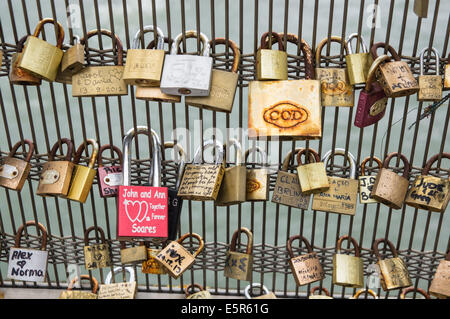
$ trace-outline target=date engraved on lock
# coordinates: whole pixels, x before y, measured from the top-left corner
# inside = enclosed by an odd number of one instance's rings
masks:
[[[305,108],[298,105],[290,101],[281,101],[265,109],[263,113],[263,118],[265,122],[273,125],[279,128],[286,129],[293,128],[306,121],[309,117],[309,113]]]
[[[52,184],[56,183],[59,179],[60,175],[58,171],[54,170],[46,170],[41,174],[40,181],[41,184],[46,185]]]
[[[388,99],[386,98],[382,98],[384,99],[379,100],[372,105],[369,110],[369,115],[371,116],[375,116],[379,114],[384,111],[387,105]]]
[[[8,179],[12,179],[16,178],[19,174],[18,169],[14,166],[9,165],[7,164],[2,165],[4,166],[0,166],[0,177],[2,177]]]

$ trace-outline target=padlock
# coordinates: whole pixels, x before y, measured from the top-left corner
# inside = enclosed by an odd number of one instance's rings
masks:
[[[363,294],[367,294],[372,296],[374,300],[375,299],[378,299],[378,297],[376,293],[373,290],[369,289],[361,289],[357,291],[350,299],[359,299],[359,296]],[[367,298],[368,297],[364,298],[367,299]]]
[[[333,297],[331,297],[329,291],[324,287],[316,286],[311,289],[308,299],[333,299]],[[319,291],[319,294],[315,294],[316,291]],[[325,294],[320,294],[323,292]]]
[[[94,166],[97,159],[98,149],[98,143],[93,139],[87,139],[87,141],[82,143],[77,150],[74,158],[73,163],[75,166],[73,170],[73,174],[71,180],[71,184],[66,198],[75,201],[82,203],[85,203],[93,184],[95,176],[98,174]],[[82,153],[87,147],[87,145],[91,145],[93,147],[88,166],[84,166],[79,164],[81,157]]]
[[[346,45],[348,49],[348,55],[345,57],[346,61],[349,83],[353,85],[366,83],[368,75],[369,70],[372,64],[373,60],[371,55],[362,36],[358,36],[358,33],[353,33],[348,37],[346,41]],[[359,53],[353,53],[353,49],[351,43],[352,39],[357,39],[357,45],[359,42],[361,50]]]
[[[200,284],[195,283],[187,286],[184,288],[186,299],[211,299],[211,295],[209,291],[203,288]],[[200,291],[195,292],[196,288]]]
[[[196,256],[203,250],[204,246],[204,242],[200,235],[193,233],[187,233],[182,236],[176,241],[172,241],[167,244],[167,246],[160,251],[155,258],[163,267],[165,267],[171,277],[175,279],[179,278],[182,274],[192,266],[195,261]],[[183,241],[188,238],[195,238],[199,242],[199,246],[196,251],[192,254],[185,248],[181,245]]]
[[[378,260],[377,265],[379,266],[380,274],[380,282],[383,289],[385,291],[407,287],[411,286],[412,284],[407,267],[403,260],[398,255],[397,251],[392,243],[386,239],[382,238],[374,241],[373,245],[373,249],[374,253]],[[393,255],[393,258],[382,259],[378,247],[381,242],[383,242],[389,246],[390,250]]]
[[[325,163],[320,162],[320,158],[318,153],[312,149],[303,149],[297,153],[297,162],[299,166],[297,168],[297,172],[302,193],[306,195],[319,192],[328,190],[330,186],[326,172]],[[305,158],[307,152],[311,155],[308,157],[314,161],[304,165],[301,161],[301,155],[305,153]]]
[[[431,299],[428,293],[424,290],[420,288],[409,287],[403,289],[400,295],[400,299],[406,299],[406,295],[409,293],[417,293],[423,296],[425,300],[426,299]],[[417,298],[416,298],[414,299],[419,299]]]
[[[235,231],[232,238],[229,248],[226,254],[226,257],[224,271],[224,277],[231,278],[239,280],[250,281],[252,280],[253,262],[253,258],[252,254],[253,248],[253,236],[250,230],[246,227],[242,227]],[[236,246],[238,237],[241,233],[245,233],[247,235],[247,239],[246,252],[242,253],[238,252]]]
[[[154,274],[158,275],[167,274],[167,272],[166,268],[156,261],[156,256],[160,253],[161,249],[149,248],[147,248],[147,243],[145,242],[141,242],[141,246],[142,244],[147,250],[147,260],[143,261],[141,269],[142,273],[147,274]]]
[[[360,255],[360,248],[356,240],[348,235],[344,235],[339,238],[337,244],[337,252],[333,256],[333,284],[346,287],[357,288],[362,288],[364,285],[364,280],[363,261]],[[341,253],[342,243],[344,240],[348,240],[352,242],[355,252],[355,256],[351,256]]]
[[[444,89],[446,90],[450,89],[450,52],[447,59],[447,64],[445,65],[444,80]]]
[[[71,161],[73,149],[73,145],[72,141],[66,138],[63,138],[55,143],[48,157],[48,162],[44,163],[40,176],[38,187],[36,193],[37,195],[46,196],[50,195],[57,196],[67,196],[69,189],[73,170],[75,165]],[[67,144],[67,154],[63,160],[55,160],[56,152],[63,144]]]
[[[0,165],[0,186],[13,190],[20,191],[22,190],[24,184],[28,177],[31,167],[30,161],[34,152],[34,143],[31,141],[26,139],[15,144],[11,150],[7,158],[4,159],[2,165]],[[26,144],[29,146],[27,156],[25,160],[16,158],[15,156],[19,147]]]
[[[72,96],[76,97],[91,96],[89,97],[102,96],[113,96],[128,95],[128,87],[122,78],[124,70],[123,61],[123,47],[121,42],[116,33],[113,42],[117,51],[117,56],[114,58],[116,65],[98,65],[94,66],[88,65],[80,71],[72,76]],[[113,37],[111,31],[103,29],[89,31],[80,41],[81,45],[86,45],[88,39],[96,35],[106,35],[112,39]]]
[[[143,30],[138,30],[133,41],[132,48],[127,51],[127,59],[123,75],[123,79],[126,84],[132,85],[136,85],[144,87],[148,86],[153,87],[159,87],[164,62],[165,52],[163,47],[164,45],[164,35],[162,31],[159,27],[156,27],[157,39],[157,48],[153,50],[139,49],[140,43],[140,37],[146,33],[154,30],[154,25],[149,25],[144,27]]]
[[[246,299],[277,299],[276,295],[273,292],[269,291],[267,287],[259,283],[252,283],[246,287],[244,291],[244,296],[245,294]],[[256,288],[260,288],[262,294],[254,296],[253,291]]]
[[[434,296],[440,299],[445,299],[450,297],[450,249],[445,256],[445,260],[441,260],[437,268],[430,286],[429,289],[429,293]]]
[[[113,270],[109,272],[105,280],[105,283],[100,285],[98,293],[98,299],[134,299],[136,294],[137,288],[137,284],[135,278],[135,272],[133,267],[119,267],[114,268]],[[127,272],[130,274],[129,281],[111,283],[113,276],[121,272]]]
[[[382,168],[382,164],[381,160],[374,156],[372,157],[368,156],[361,163],[361,175],[358,177],[359,181],[359,195],[360,193],[359,199],[361,204],[379,203],[373,198],[372,198],[371,194],[376,178],[375,176],[371,176],[364,174],[366,173],[365,168],[367,162],[371,160],[376,162],[380,169]]]
[[[23,50],[23,46],[28,36],[23,36],[17,44],[17,52],[13,53],[11,60],[10,65],[9,79],[12,84],[23,85],[41,85],[42,79],[37,77],[26,71],[19,69],[18,65],[22,57]]]
[[[177,54],[177,49],[183,38],[198,38],[196,30],[188,30],[185,34],[181,33],[174,40],[170,54],[166,56],[164,64],[160,87],[163,93],[171,95],[196,96],[208,96],[210,93],[212,72],[213,60],[209,55],[210,46],[208,38],[202,32],[199,36],[203,46],[202,56],[190,55],[181,55]]]
[[[224,162],[227,163],[227,155],[230,147],[234,146],[236,157],[235,166],[225,168],[222,183],[215,203],[218,206],[228,206],[245,202],[246,198],[246,166],[242,162],[242,157],[241,144],[235,139],[230,139],[230,145],[224,144]]]
[[[121,150],[117,147],[113,145],[107,144],[102,146],[101,146],[98,152],[98,168],[97,170],[98,174],[97,178],[99,187],[100,196],[104,198],[112,197],[116,197],[118,193],[118,189],[121,184],[122,186],[123,180],[122,168],[123,162],[123,156]],[[104,166],[103,159],[103,152],[108,149],[109,149],[117,154],[120,165],[114,165]]]
[[[14,280],[18,280],[32,282],[43,282],[46,280],[48,253],[46,249],[47,241],[47,233],[46,229],[42,224],[35,221],[28,221],[18,228],[15,238],[15,245],[9,249],[9,253],[7,278]],[[41,232],[41,244],[40,249],[22,248],[20,244],[22,234],[25,228],[30,226],[36,226],[36,229],[39,229],[38,234]]]
[[[445,212],[450,198],[450,179],[433,176],[429,174],[431,167],[439,158],[441,154],[436,154],[427,161],[420,176],[417,176],[406,196],[405,203],[410,206],[436,212]],[[442,159],[446,158],[450,160],[450,153],[442,153]]]
[[[282,42],[282,38],[279,34],[275,32],[271,32],[272,38],[275,38],[278,45],[278,50],[271,49],[266,40],[269,36],[270,32],[264,32],[261,38],[261,42],[260,47],[257,51],[256,58],[256,77],[257,81],[264,81],[268,80],[272,81],[283,80],[288,80],[288,72],[287,53]]]
[[[68,72],[72,75],[80,71],[84,68],[85,64],[85,47],[80,42],[80,37],[76,35],[73,37],[74,41],[74,45],[67,49],[64,53],[61,62],[60,68],[62,73]]]
[[[64,38],[64,29],[60,23],[51,18],[45,18],[38,23],[33,35],[28,36],[24,46],[22,56],[18,64],[18,68],[28,72],[35,76],[46,80],[52,83],[56,78],[57,72],[63,56],[62,46]],[[45,23],[51,23],[55,25],[55,32],[57,36],[57,46],[52,45],[45,41],[38,38],[39,35]]]
[[[211,110],[221,112],[231,113],[233,107],[235,95],[239,77],[238,72],[237,74],[240,61],[240,52],[236,43],[229,39],[228,41],[224,38],[218,38],[210,41],[210,45],[214,46],[220,44],[226,45],[226,48],[230,47],[233,51],[233,55],[234,57],[231,71],[212,69],[211,87],[209,96],[198,97],[194,96],[188,96],[184,99],[186,104]]]
[[[321,67],[321,52],[325,45],[332,42],[336,42],[344,46],[345,51],[347,56],[350,53],[345,42],[340,37],[332,36],[333,37],[323,39],[319,44],[316,50],[316,79],[320,81],[321,91],[321,106],[352,107],[354,106],[354,88],[350,83],[346,68],[326,67],[328,68]]]
[[[347,152],[347,159],[350,164],[350,178],[344,178],[332,176],[328,176],[330,187],[328,190],[313,194],[312,209],[322,211],[348,215],[355,215],[356,211],[356,206],[358,194],[359,183],[356,179],[356,165],[355,160],[352,154],[344,149],[336,148],[336,149],[328,151],[325,155],[322,161],[327,165],[333,153],[336,155],[341,155],[345,156]]]
[[[123,172],[123,185],[119,185],[118,201],[117,237],[121,239],[134,238],[167,238],[168,234],[168,187],[161,187],[161,143],[159,137],[153,130],[149,130],[146,126],[138,126],[135,128],[131,128],[126,134],[123,141],[123,153],[124,157]],[[131,185],[131,145],[134,138],[137,134],[144,134],[148,135],[151,142],[152,158],[151,164],[153,168],[152,173],[149,177],[150,186],[139,186]]]
[[[106,241],[103,229],[100,227],[95,226],[91,226],[85,231],[84,236],[84,244],[85,242],[84,251],[85,267],[87,270],[91,270],[100,268],[104,268],[112,266],[111,256],[110,251],[110,246]],[[89,232],[94,231],[100,233],[100,243],[97,242],[94,244],[89,245]]]
[[[256,147],[246,150],[244,158],[245,166],[251,165],[248,162],[248,156],[252,153],[256,152],[260,154],[261,158],[262,166],[261,168],[247,168],[246,177],[246,201],[267,201],[269,198],[270,182],[270,178],[267,167],[267,156],[265,151],[261,148],[256,146]]]
[[[440,101],[442,98],[442,93],[443,89],[442,82],[442,77],[440,74],[440,57],[438,51],[434,48],[424,48],[420,53],[420,74],[418,80],[419,87],[418,96],[418,101]],[[436,59],[435,64],[435,75],[424,75],[424,56],[426,52],[430,52],[433,51]]]
[[[293,151],[294,152],[290,151],[284,159],[281,169],[277,173],[277,178],[273,192],[272,198],[272,202],[283,205],[287,206],[306,210],[309,206],[310,199],[310,195],[303,194],[301,189],[300,184],[297,173],[293,173],[289,172],[289,163],[293,157],[294,158],[297,153],[302,151],[304,149],[298,148]],[[311,157],[314,155],[310,152],[309,155]]]
[[[192,164],[187,164],[185,168],[183,176],[178,192],[178,196],[184,199],[204,201],[211,200],[216,200],[221,186],[225,170],[224,166],[223,151],[223,146],[218,140],[207,140],[204,144],[197,149],[194,155],[194,159]],[[203,151],[213,145],[216,151],[214,164],[201,164]]]
[[[137,245],[132,247],[126,248],[126,242],[124,241],[120,241],[120,255],[121,263],[124,264],[132,264],[145,262],[147,259],[147,248],[143,245]]]
[[[400,57],[393,47],[382,42],[380,42],[373,45],[371,49],[371,53],[374,60],[378,58],[377,51],[378,48],[386,48],[391,55],[394,61],[386,62],[382,64],[377,68],[376,75],[378,81],[384,90],[387,97],[395,98],[414,94],[418,92],[419,88],[418,84],[413,75],[411,70],[406,62],[402,61]]]
[[[389,154],[383,162],[383,166],[378,172],[371,194],[374,199],[392,208],[397,210],[402,208],[409,185],[409,181],[410,165],[406,157],[402,154],[395,152]],[[403,177],[394,172],[388,169],[389,162],[394,157],[398,157],[404,163]]]
[[[427,18],[428,13],[429,1],[430,0],[414,0],[414,5],[413,9],[415,14],[419,17],[423,18]]]
[[[80,290],[73,290],[73,287],[79,279],[78,278],[78,277],[73,278],[69,284],[67,290],[64,291],[60,293],[59,299],[97,299],[98,297],[97,293],[98,289],[98,282],[95,278],[88,275],[80,275],[80,283],[83,279],[88,280],[91,282],[92,288],[91,292],[84,291]]]

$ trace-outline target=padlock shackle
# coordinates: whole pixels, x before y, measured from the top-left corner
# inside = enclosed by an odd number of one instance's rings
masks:
[[[303,150],[303,148],[298,148],[294,149],[294,151],[290,150],[283,160],[282,167],[281,166],[281,171],[287,172],[289,168],[289,164],[291,160],[292,156],[293,157],[299,152]],[[313,156],[312,154],[309,156]]]
[[[140,38],[141,34],[143,34],[154,31],[154,26],[152,25],[148,25],[143,27],[143,30],[138,29],[140,30],[137,31],[133,40],[132,47],[130,48],[135,49],[139,49],[140,47]],[[156,27],[157,39],[157,45],[156,49],[159,50],[164,50],[164,35],[162,31],[159,27]]]
[[[358,33],[353,33],[351,34],[350,34],[346,41],[346,43],[348,50],[348,55],[354,54],[353,52],[352,45],[351,43],[353,39],[358,39],[359,37],[359,42],[361,49],[362,47],[362,52],[359,53],[369,53],[368,48],[362,35],[358,35]],[[358,40],[357,43],[358,45]]]
[[[61,24],[57,21],[52,18],[45,18],[40,21],[39,22],[36,27],[33,36],[37,38],[38,38],[41,31],[42,31],[43,27],[45,24],[50,23],[54,24],[55,28],[55,34],[57,34],[57,42],[56,47],[60,49],[62,49],[62,47],[64,39],[64,30]]]
[[[383,42],[380,42],[373,44],[370,51],[373,59],[376,60],[378,57],[377,50],[380,48],[386,48],[389,53],[391,54],[392,58],[396,61],[401,61],[401,57],[399,56],[397,52],[392,46],[388,45],[385,45],[387,44]]]
[[[253,236],[251,232],[248,228],[244,227],[239,228],[241,229],[236,230],[233,234],[229,249],[229,251],[235,252],[236,250],[237,238],[241,235],[239,234],[244,233],[246,234],[248,239],[247,242],[246,253],[247,255],[251,255],[253,250]]]
[[[232,147],[234,146],[236,154],[235,165],[237,166],[241,166],[243,163],[243,157],[241,143],[236,139],[229,139],[230,144],[228,146],[227,142],[223,144],[224,162],[227,163],[227,149]]]
[[[103,229],[100,227],[94,226],[92,226],[87,229],[86,230],[84,234],[84,241],[87,246],[89,242],[89,234],[92,230],[93,231],[100,233],[100,238],[102,243],[106,243],[105,235]]]
[[[308,80],[315,80],[315,72],[314,68],[313,55],[311,47],[304,39],[300,39],[300,49],[303,54],[305,61],[305,79]],[[297,35],[292,33],[287,33],[286,35],[283,33],[279,33],[280,36],[283,40],[286,36],[286,41],[294,44],[298,46],[299,41]]]
[[[254,147],[246,150],[244,157],[244,164],[247,164],[247,161],[250,154],[256,152],[260,154],[261,158],[262,165],[265,166],[267,165],[267,154],[261,147],[257,146]]]
[[[361,168],[361,176],[365,176],[365,167],[367,162],[371,159],[376,162],[379,168],[381,169],[383,164],[382,163],[380,159],[374,156],[373,157],[369,156],[362,161],[360,166]]]
[[[324,292],[326,296],[330,297],[330,293],[329,292],[325,287],[316,286],[312,288],[310,292],[311,295],[315,295],[315,292],[318,290],[320,290],[319,293],[320,296],[321,292]]]
[[[224,164],[223,144],[220,141],[211,139],[206,141],[205,141],[203,145],[203,149],[202,151],[202,146],[198,147],[194,155],[193,165],[194,164],[201,164],[202,162],[202,155],[205,150],[210,147],[214,146],[214,147],[216,151],[215,165],[217,165],[221,162],[223,166]]]
[[[119,161],[122,167],[123,163],[123,155],[121,150],[116,146],[109,144],[105,144],[100,147],[98,153],[98,157],[97,164],[98,162],[98,167],[102,167],[104,166],[103,161],[103,155],[102,157],[103,152],[107,149],[110,149],[118,155]]]
[[[91,156],[88,164],[88,168],[93,169],[95,165],[95,161],[96,162],[99,149],[98,144],[94,139],[87,139],[86,141],[79,145],[79,146],[75,154],[73,161],[74,164],[79,164],[80,159],[81,159],[82,152],[86,149],[88,145],[92,145],[93,148]]]
[[[199,290],[199,292],[204,291],[206,290],[199,284],[195,283],[192,284],[189,284],[189,285],[185,287],[184,292],[185,292],[185,296],[188,297],[193,294],[195,293],[195,288],[198,288]],[[190,294],[190,289],[193,292],[191,293]]]
[[[109,30],[105,29],[101,29],[99,30],[95,29],[88,32],[84,37],[80,39],[80,44],[84,45],[87,41],[90,38],[95,35],[101,34],[110,37],[112,40],[112,32]],[[116,33],[115,36],[115,44],[117,51],[117,65],[119,66],[123,66],[123,46],[121,41],[117,35]]]
[[[17,152],[18,148],[23,145],[26,144],[30,147],[29,148],[26,159],[25,160],[26,162],[30,162],[35,149],[35,146],[33,142],[27,139],[22,140],[24,141],[20,141],[15,144],[11,150],[8,156],[10,157],[14,157],[14,156]]]
[[[92,286],[92,293],[96,294],[98,289],[98,282],[95,277],[92,277],[88,275],[84,274],[82,275],[80,275],[80,281],[83,280],[90,280],[93,285]],[[74,277],[76,278],[73,278],[67,288],[67,290],[71,291],[76,282],[79,280],[78,277]],[[81,287],[81,284],[80,285]]]
[[[278,50],[281,51],[286,51],[286,49],[283,44],[282,39],[279,33],[272,31],[271,34],[272,34],[272,38],[275,38],[278,44]],[[270,41],[266,41],[266,38],[268,38],[270,33],[271,32],[266,32],[262,34],[261,39],[260,45],[260,49],[270,49],[269,46],[268,47]]]
[[[442,159],[445,158],[450,159],[450,153],[438,153],[431,157],[426,163],[422,171],[422,175],[428,175],[429,171],[430,171],[433,164],[434,163],[439,159],[439,157],[440,155]]]
[[[340,155],[345,156],[346,154],[346,150],[341,148],[335,148],[333,153],[333,150],[328,151],[324,156],[322,160],[325,164],[325,167],[327,167],[328,162],[332,156]],[[356,162],[354,156],[349,152],[347,152],[347,158],[350,164],[350,179],[355,179],[356,177]]]
[[[374,253],[378,260],[382,260],[378,248],[379,244],[383,242],[388,245],[390,250],[395,258],[399,257],[398,256],[398,253],[395,247],[392,242],[387,239],[383,238],[382,238],[375,240],[373,244],[373,249]]]
[[[430,297],[428,293],[424,290],[420,288],[416,288],[412,286],[403,289],[400,295],[400,299],[406,299],[406,294],[413,292],[419,293],[425,297],[425,299],[430,299]]]
[[[313,249],[309,242],[304,236],[299,235],[290,236],[287,242],[286,248],[290,257],[293,258],[294,258],[294,256],[292,248],[292,242],[297,239],[304,243],[307,249],[308,253],[312,253],[313,251]]]
[[[435,70],[435,75],[440,75],[440,56],[438,51],[436,48],[432,47],[431,48],[427,47],[428,48],[424,48],[420,53],[420,74],[421,76],[424,75],[424,56],[426,52],[430,51],[434,52],[435,58],[435,66],[436,72]]]
[[[213,40],[209,40],[210,46],[214,46],[214,47],[219,44],[226,45],[227,45],[228,42],[229,48],[230,46],[233,51],[233,57],[234,55],[233,63],[231,71],[233,73],[237,73],[240,61],[241,54],[239,48],[235,42],[230,39],[226,40],[226,38],[217,38]]]
[[[403,154],[397,152],[393,152],[389,154],[388,154],[383,163],[383,168],[387,169],[389,165],[389,163],[393,157],[399,157],[400,159],[404,164],[403,177],[407,179],[409,179],[410,165],[407,159]]]
[[[351,241],[354,247],[355,251],[355,257],[360,257],[360,248],[356,239],[348,235],[343,235],[338,239],[336,247],[337,249],[337,254],[341,254],[341,249],[342,243],[344,240],[348,240]]]
[[[34,221],[28,221],[24,224],[19,227],[16,234],[15,239],[15,243],[14,248],[21,248],[20,243],[22,235],[23,232],[26,227],[32,226],[36,226],[40,229],[42,233],[42,237],[41,250],[46,250],[47,242],[47,232],[45,227],[41,223],[37,223],[37,222],[33,220]]]
[[[130,276],[129,282],[134,282],[135,280],[135,272],[133,268],[131,267],[125,267],[119,266],[114,268],[113,269],[113,270],[108,273],[105,280],[105,284],[111,284],[112,278],[114,276],[119,273],[123,272],[127,272],[131,275]]]
[[[369,69],[367,78],[366,83],[366,87],[365,85],[364,91],[368,93],[371,91],[372,87],[372,83],[376,81],[376,72],[378,68],[381,64],[390,60],[392,59],[387,55],[382,55],[378,57],[374,60],[374,61]]]
[[[316,49],[316,54],[315,58],[316,62],[316,68],[319,68],[320,66],[321,57],[321,53],[325,45],[327,45],[329,40],[330,44],[333,42],[339,43],[344,46],[345,54],[348,55],[348,49],[345,41],[343,41],[341,37],[337,36],[331,36],[330,38],[326,38],[322,40],[319,44]]]
[[[360,295],[367,291],[367,293],[373,296],[375,298],[373,299],[378,299],[378,297],[374,291],[370,289],[361,289],[359,290],[358,290],[352,298],[353,299],[358,299]]]
[[[270,292],[266,286],[261,284],[262,283],[252,283],[247,286],[246,287],[244,291],[244,296],[245,294],[246,299],[252,299],[251,294],[250,296],[250,291],[253,291],[254,288],[261,288],[261,286],[264,293],[263,295],[269,294]]]
[[[195,258],[203,249],[204,247],[204,242],[200,235],[199,235],[195,233],[187,233],[183,235],[176,241],[181,245],[181,244],[186,238],[191,237],[195,238],[197,239],[199,243],[199,247],[194,253],[192,256]]]
[[[171,55],[176,55],[178,50],[177,50],[183,38],[197,38],[197,31],[193,30],[190,30],[186,31],[184,37],[182,32],[174,39],[174,43],[172,45],[170,52]],[[209,57],[210,53],[209,54],[210,49],[209,40],[207,36],[204,33],[200,32],[200,39],[203,45],[203,47],[202,56]]]
[[[54,161],[54,157],[56,156],[56,152],[60,147],[61,146],[62,148],[62,144],[66,144],[68,148],[67,149],[67,153],[65,158],[63,159],[66,161],[70,161],[72,157],[73,151],[73,147],[74,147],[73,143],[70,139],[66,138],[61,138],[63,139],[58,140],[53,146],[49,155],[48,158],[49,161]]]
[[[170,39],[170,42],[168,37],[164,37],[163,42],[168,44],[169,50],[170,52],[170,49],[174,41],[173,39]],[[151,49],[155,48],[155,39],[154,39],[148,44],[146,49]],[[179,47],[178,52],[178,54],[181,54],[181,51]]]
[[[304,148],[298,152],[296,157],[298,166],[304,165],[301,160],[301,156],[304,155],[305,155],[306,158],[307,153],[309,156],[310,162],[320,163],[320,157],[318,153],[314,150],[310,148]]]

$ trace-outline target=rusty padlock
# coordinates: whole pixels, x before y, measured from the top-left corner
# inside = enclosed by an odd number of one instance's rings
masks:
[[[110,267],[112,264],[110,252],[110,246],[106,241],[103,229],[95,226],[91,226],[85,231],[84,238],[84,244],[85,242],[84,251],[85,266],[87,270]],[[89,232],[94,231],[100,233],[100,239],[101,243],[97,243],[89,245]]]
[[[364,282],[363,261],[360,255],[360,249],[358,244],[356,240],[348,235],[344,235],[339,238],[337,244],[337,252],[333,256],[333,284],[346,287],[359,288],[364,287]],[[351,256],[341,253],[342,243],[344,240],[348,240],[352,242],[355,252],[355,256]]]
[[[246,201],[267,201],[269,198],[269,190],[270,190],[268,169],[266,168],[267,162],[267,156],[265,151],[261,148],[256,146],[256,147],[246,150],[244,158],[245,163],[244,165],[248,166],[248,156],[252,153],[256,152],[260,154],[261,158],[262,166],[261,168],[247,168],[246,177]]]
[[[21,192],[24,184],[28,177],[31,167],[30,161],[33,155],[35,147],[33,142],[29,140],[25,139],[16,143],[11,150],[7,158],[5,158],[2,165],[0,165],[0,186],[13,190]],[[26,143],[28,146],[28,152],[25,160],[17,158],[15,156],[19,147],[24,146]]]
[[[316,286],[311,289],[308,299],[333,299],[333,297],[331,297],[329,291],[324,287],[318,286]],[[319,294],[315,294],[316,291],[319,291]],[[323,291],[323,295],[322,293]]]
[[[161,249],[149,248],[147,242],[141,242],[142,246],[146,247],[147,251],[147,260],[143,261],[141,269],[142,273],[147,274],[154,274],[158,275],[167,274],[167,272],[166,268],[156,261],[156,256],[160,253]]]
[[[311,149],[304,149],[297,153],[297,164],[298,162],[297,172],[302,193],[306,195],[319,192],[328,190],[330,186],[325,167],[325,163],[320,161],[320,156],[315,150]],[[307,157],[306,153],[310,154],[309,158],[314,160],[311,163],[311,161],[307,164],[303,164],[301,160],[301,155],[303,154]]]
[[[229,248],[226,254],[226,257],[224,271],[224,276],[228,278],[233,278],[239,280],[250,281],[252,280],[253,262],[253,258],[252,254],[253,248],[253,235],[249,229],[245,227],[241,227],[241,228],[235,231],[232,238]],[[238,252],[236,246],[238,237],[241,233],[245,233],[247,235],[247,239],[246,252],[242,253]]]
[[[9,75],[9,79],[12,84],[23,85],[41,85],[42,79],[33,75],[29,72],[18,68],[18,65],[22,57],[23,50],[23,46],[28,36],[24,36],[17,42],[16,52],[12,55]]]
[[[380,170],[382,168],[382,164],[381,160],[374,156],[372,157],[368,156],[361,163],[360,168],[361,166],[361,175],[358,177],[359,181],[359,195],[360,203],[362,204],[379,203],[373,198],[372,198],[371,194],[376,178],[375,176],[366,175],[365,167],[367,163],[372,160],[378,165]]]
[[[278,44],[278,50],[273,50],[268,45],[270,41],[265,41],[269,36],[270,32],[265,32],[261,37],[261,41],[260,48],[258,48],[256,58],[256,80],[261,81],[271,80],[269,81],[288,80],[288,73],[287,54],[282,41],[281,35],[275,32],[271,32],[272,38],[275,38]]]
[[[442,82],[442,77],[439,72],[440,72],[440,57],[438,51],[434,48],[424,48],[420,53],[420,74],[418,80],[419,86],[418,97],[418,101],[440,101],[442,98],[442,93],[443,89]],[[425,75],[424,70],[424,56],[426,52],[434,52],[435,58],[435,75]]]
[[[187,286],[184,288],[186,299],[211,299],[211,295],[209,291],[203,288],[200,284],[195,283]],[[200,291],[195,292],[196,288]]]
[[[244,291],[244,296],[245,294],[246,299],[277,299],[276,295],[272,292],[268,290],[268,288],[260,283],[252,283],[246,287]],[[262,294],[254,296],[256,295],[252,292],[256,289],[259,288]]]
[[[97,299],[98,297],[97,293],[98,289],[98,282],[95,278],[88,275],[80,275],[80,280],[76,277],[72,279],[67,288],[68,289],[60,293],[59,299]],[[73,290],[73,288],[77,281],[80,281],[84,279],[85,280],[89,280],[91,283],[92,288],[91,292],[84,291],[78,290]]]
[[[97,171],[98,173],[97,177],[99,188],[100,196],[104,198],[112,197],[116,197],[118,193],[118,189],[121,184],[122,186],[123,180],[122,168],[123,164],[123,156],[121,150],[117,147],[113,145],[107,144],[102,146],[101,146],[98,152],[98,167]],[[117,154],[120,165],[114,165],[104,166],[103,159],[103,152],[108,149]]]
[[[357,33],[353,33],[348,37],[346,41],[346,45],[348,49],[348,53],[345,57],[346,61],[349,83],[353,85],[366,83],[369,71],[373,61],[372,57],[367,47],[363,37]],[[352,39],[357,39],[357,44],[360,44],[361,51],[358,53],[354,52],[351,43]]]
[[[450,298],[450,249],[446,255],[444,260],[441,260],[437,268],[430,286],[429,289],[429,294],[441,299]]]
[[[424,290],[420,288],[409,287],[403,289],[400,295],[400,299],[406,299],[406,295],[409,293],[413,293],[415,294],[417,293],[421,295],[426,299],[431,299],[427,292]]]

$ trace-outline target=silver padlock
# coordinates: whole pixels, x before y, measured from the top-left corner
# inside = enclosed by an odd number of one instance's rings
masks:
[[[202,56],[190,55],[177,55],[177,49],[183,38],[183,34],[179,34],[175,39],[171,49],[170,55],[166,55],[161,79],[160,88],[163,93],[171,95],[196,96],[208,96],[210,92],[212,73],[213,59],[209,56],[210,46],[208,38],[201,32],[200,37],[203,47]],[[185,33],[185,38],[197,38],[197,31],[191,30]]]

